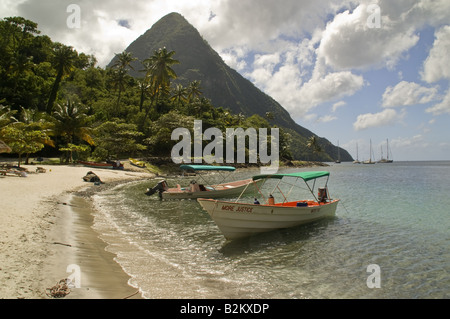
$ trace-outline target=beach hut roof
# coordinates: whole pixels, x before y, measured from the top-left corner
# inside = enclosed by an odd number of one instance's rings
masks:
[[[1,140],[0,141],[0,153],[7,153],[11,152],[11,148],[5,143]]]

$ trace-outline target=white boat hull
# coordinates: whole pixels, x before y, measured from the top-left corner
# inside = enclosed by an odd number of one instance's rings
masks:
[[[172,188],[162,193],[162,199],[166,200],[177,199],[187,199],[210,198],[223,198],[234,197],[241,194],[247,187],[246,193],[248,194],[256,191],[254,185],[248,185],[254,183],[252,179],[248,179],[248,180],[226,183],[212,186],[206,190],[202,191],[188,191],[180,189]],[[255,181],[259,186],[263,181]]]
[[[328,217],[334,217],[339,200],[335,200],[328,203],[311,205],[306,207],[299,207],[293,206],[298,202],[292,202],[290,206],[268,205],[260,205],[230,202],[207,199],[197,199],[201,205],[209,214],[226,238],[230,240],[246,237],[259,233],[280,229],[293,227],[312,222]]]

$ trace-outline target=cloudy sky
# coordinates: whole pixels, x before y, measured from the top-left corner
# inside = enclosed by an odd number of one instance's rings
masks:
[[[356,158],[356,144],[359,150],[359,159],[367,159],[369,155],[369,140],[372,139],[375,157],[381,157],[381,149],[387,138],[395,160],[450,160],[450,60],[450,0],[352,0],[344,1],[322,0],[307,1],[291,0],[138,0],[131,1],[114,0],[0,0],[0,17],[19,15],[38,23],[40,30],[54,40],[75,47],[78,51],[95,55],[101,67],[106,65],[116,53],[122,52],[129,44],[169,12],[179,12],[195,27],[227,63],[280,103],[299,124],[345,148]]]

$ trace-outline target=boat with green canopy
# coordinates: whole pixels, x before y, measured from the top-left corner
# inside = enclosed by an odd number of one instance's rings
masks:
[[[325,218],[334,216],[339,200],[330,198],[328,190],[328,182],[330,173],[325,171],[315,171],[313,172],[302,172],[265,175],[257,175],[252,178],[253,182],[246,187],[253,185],[261,198],[262,204],[256,197],[253,203],[241,202],[242,196],[233,201],[224,201],[202,198],[197,199],[200,204],[209,214],[227,239],[232,240],[278,229],[293,227],[312,222]],[[298,184],[299,179],[305,184],[312,197],[306,199],[288,200],[294,189],[302,188]],[[269,196],[265,197],[262,190],[270,180],[278,180],[270,191]],[[317,179],[327,179],[322,187],[318,186]],[[278,196],[279,202],[276,204],[274,195]],[[314,192],[317,188],[317,196]],[[299,196],[297,191],[295,197]],[[262,180],[263,184],[259,185]]]
[[[160,181],[156,186],[150,189],[147,189],[146,195],[150,196],[156,193],[158,193],[161,199],[167,200],[174,199],[196,199],[201,197],[206,198],[231,198],[241,194],[248,185],[255,182],[251,179],[241,180],[237,181],[225,182],[229,175],[237,169],[231,166],[199,165],[181,165],[179,169],[183,171],[183,174],[188,173],[195,173],[196,175],[202,181],[191,180],[188,186],[182,187],[181,185],[177,184],[175,188],[170,188],[165,180]],[[217,172],[220,176],[221,182],[213,184],[205,179],[205,177],[199,172]]]

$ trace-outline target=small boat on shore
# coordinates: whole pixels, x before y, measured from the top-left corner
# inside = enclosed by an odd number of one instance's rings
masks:
[[[106,169],[123,170],[124,168],[123,164],[118,161],[109,161],[105,163],[92,162],[86,161],[78,161],[78,163],[87,167],[101,169]]]
[[[176,199],[196,199],[200,197],[209,198],[220,198],[233,197],[242,193],[242,192],[249,184],[254,183],[252,179],[229,182],[222,182],[217,184],[211,184],[205,180],[203,184],[198,183],[196,180],[192,180],[188,186],[184,187],[178,185],[174,188],[169,188],[167,182],[164,180],[160,181],[156,186],[150,189],[147,189],[146,195],[150,196],[158,192],[160,198],[165,200]],[[194,172],[203,179],[203,177],[197,173],[201,171],[230,172],[234,172],[236,168],[228,166],[196,165],[183,165],[179,168],[188,174]],[[227,178],[222,176],[223,181]]]
[[[144,161],[140,161],[136,159],[132,158],[129,158],[129,160],[130,164],[136,167],[141,168],[146,168],[146,163]]]
[[[211,199],[200,198],[197,200],[203,208],[211,216],[227,240],[232,240],[278,229],[293,227],[312,222],[328,217],[334,216],[339,200],[329,198],[327,185],[329,176],[329,172],[298,172],[300,173],[265,175],[259,175],[252,178],[253,184],[262,196],[260,188],[256,183],[261,180],[266,181],[270,179],[277,179],[279,180],[272,193],[277,189],[282,195],[285,201],[275,204],[272,194],[268,197],[264,204],[260,204],[256,197],[254,203],[239,203],[240,197],[235,201],[223,201]],[[288,197],[298,180],[303,180],[307,186],[314,199],[301,199],[293,201],[288,201]],[[315,180],[322,177],[327,177],[324,187],[318,189],[318,196],[316,197],[314,193]],[[286,196],[282,193],[279,185],[282,180],[292,187]],[[312,187],[307,183],[312,180],[314,183]],[[293,183],[291,179],[295,179]]]

